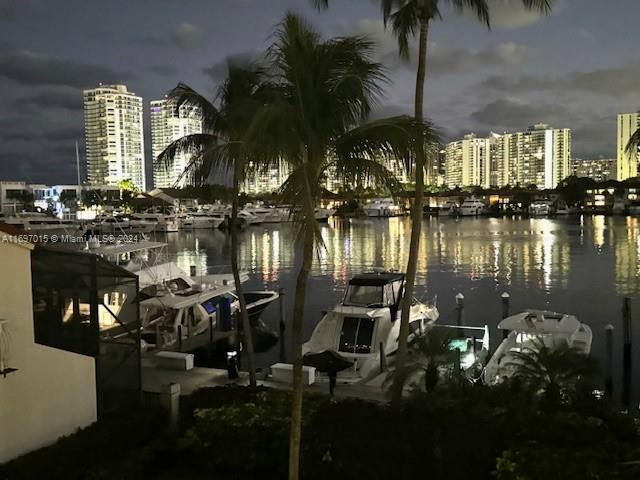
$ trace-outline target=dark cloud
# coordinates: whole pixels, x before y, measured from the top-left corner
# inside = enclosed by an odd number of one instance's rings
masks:
[[[497,76],[489,76],[479,86],[498,92],[513,94],[524,93],[534,91],[565,90],[574,90],[616,97],[623,95],[635,95],[640,94],[640,62],[633,62],[620,67],[573,73],[562,76],[521,76],[517,77]]]
[[[101,82],[108,83],[117,82],[132,78],[128,73],[117,72],[110,68],[105,66],[86,63],[74,60],[47,56],[28,51],[21,51],[0,58],[0,76],[10,79],[23,85],[61,85],[81,88]]]
[[[74,111],[82,110],[83,104],[82,93],[78,90],[65,90],[63,91],[51,89],[42,91],[32,96],[19,98],[13,102],[13,107],[18,108],[28,107],[35,109],[58,109]]]
[[[230,65],[239,66],[247,66],[260,61],[262,57],[261,51],[247,51],[231,55],[227,57],[223,60],[203,69],[203,72],[215,82],[219,82],[225,79]]]
[[[493,101],[471,114],[471,118],[480,124],[493,129],[516,129],[542,122],[543,123],[553,123],[561,117],[564,110],[561,106],[551,105],[532,104],[520,100],[507,98]]]
[[[183,50],[195,50],[203,47],[204,33],[200,27],[190,22],[183,22],[174,29],[171,35],[171,39],[174,45]]]
[[[147,71],[162,76],[175,76],[179,72],[178,68],[168,65],[156,65],[147,68]]]
[[[40,0],[0,0],[0,21],[14,21],[19,18],[30,15],[36,12],[40,6]]]

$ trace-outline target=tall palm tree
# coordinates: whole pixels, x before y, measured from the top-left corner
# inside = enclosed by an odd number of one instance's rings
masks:
[[[504,365],[514,372],[514,377],[520,379],[534,391],[544,393],[547,399],[557,401],[575,396],[580,385],[584,382],[592,380],[597,376],[598,370],[597,362],[592,358],[569,346],[565,343],[553,348],[548,346],[541,340],[537,340],[533,346],[524,348],[517,352],[511,352],[513,358]]]
[[[428,35],[431,22],[441,18],[441,6],[449,4],[459,11],[472,11],[478,19],[489,27],[490,21],[488,0],[380,0],[385,25],[391,25],[393,32],[397,38],[401,57],[408,58],[410,51],[409,41],[418,33],[418,61],[414,105],[414,115],[417,120],[423,120],[424,91],[426,74]],[[420,147],[415,153],[414,171],[415,175],[415,192],[412,213],[412,226],[400,325],[399,340],[399,347],[396,360],[396,368],[402,370],[406,361],[407,353],[407,341],[409,333],[409,314],[412,301],[418,262],[419,247],[423,215],[424,179],[424,170],[427,156],[434,157],[436,153]],[[550,13],[552,0],[521,0],[526,9],[537,10],[544,14]],[[398,404],[402,395],[402,386],[398,385],[392,388],[392,403]],[[312,0],[316,8],[327,8],[330,0]]]
[[[256,385],[255,361],[251,328],[241,282],[238,261],[238,240],[237,230],[239,203],[239,189],[249,165],[249,158],[242,140],[255,112],[264,102],[266,95],[263,83],[264,73],[261,68],[254,66],[243,68],[229,64],[228,77],[218,90],[219,108],[187,85],[181,83],[168,93],[168,98],[176,103],[176,108],[183,106],[199,109],[202,114],[205,133],[188,135],[173,142],[157,157],[156,162],[166,168],[173,164],[175,156],[182,151],[193,155],[176,183],[178,184],[184,179],[194,186],[206,184],[212,171],[221,169],[232,172],[232,188],[233,196],[230,228],[231,234],[231,264],[238,300],[251,387]]]
[[[323,244],[315,217],[315,209],[321,197],[323,180],[330,171],[347,183],[352,184],[369,180],[385,184],[392,190],[397,182],[386,167],[375,158],[381,153],[402,156],[414,150],[422,138],[434,143],[437,139],[430,126],[407,117],[396,117],[363,124],[386,79],[382,66],[372,60],[373,43],[361,37],[338,38],[324,41],[306,22],[289,13],[274,34],[274,42],[268,50],[266,69],[270,72],[277,94],[255,117],[246,139],[247,144],[256,147],[256,155],[264,157],[265,164],[282,158],[290,165],[291,173],[280,192],[285,201],[293,205],[291,213],[299,226],[298,240],[302,243],[302,259],[297,278],[292,324],[293,382],[289,469],[289,479],[298,479],[302,407],[302,324],[307,283],[313,260],[314,248],[322,248]]]
[[[638,128],[630,138],[626,146],[625,151],[629,155],[637,154],[640,149],[640,128]]]

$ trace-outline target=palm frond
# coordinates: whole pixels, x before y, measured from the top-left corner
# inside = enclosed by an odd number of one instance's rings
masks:
[[[542,14],[547,15],[551,13],[554,0],[522,0],[523,5],[529,10],[538,11]]]
[[[192,155],[208,149],[217,144],[218,137],[214,135],[204,133],[202,134],[193,134],[185,136],[169,144],[158,156],[154,161],[154,166],[167,169],[173,168],[175,158],[178,154],[183,153]]]
[[[625,148],[625,154],[631,155],[638,152],[640,148],[640,129],[639,127],[630,138]]]
[[[175,87],[167,93],[167,98],[175,102],[177,109],[181,106],[188,106],[200,109],[204,125],[207,131],[214,131],[216,122],[219,120],[220,115],[215,106],[208,100],[186,84],[181,82]]]
[[[329,1],[327,0],[312,0],[312,3],[316,9],[321,10],[323,10],[328,9],[329,5]]]
[[[460,12],[468,10],[472,11],[477,16],[478,20],[485,24],[490,29],[490,21],[489,6],[487,0],[449,0],[453,7]],[[522,0],[526,3],[537,3],[537,0]]]

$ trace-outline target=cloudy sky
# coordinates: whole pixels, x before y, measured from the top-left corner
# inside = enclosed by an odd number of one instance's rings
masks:
[[[82,89],[99,83],[121,82],[143,97],[146,105],[182,81],[211,96],[224,74],[227,57],[251,58],[268,46],[270,33],[288,9],[304,15],[325,36],[367,34],[377,42],[379,58],[388,66],[391,81],[376,116],[413,112],[414,63],[398,60],[396,40],[383,29],[377,0],[333,0],[330,11],[315,12],[306,0],[79,0],[0,0],[0,84],[4,100],[0,104],[0,178],[53,183],[75,182],[75,140],[83,144]],[[640,109],[640,55],[638,51],[640,7],[638,0],[557,0],[553,15],[542,18],[519,7],[519,0],[489,0],[493,7],[491,32],[468,16],[448,12],[431,30],[425,111],[450,140],[470,131],[482,134],[492,131],[520,130],[538,121],[573,129],[573,156],[581,158],[615,156],[615,114]],[[149,159],[150,132],[146,121],[147,164]]]

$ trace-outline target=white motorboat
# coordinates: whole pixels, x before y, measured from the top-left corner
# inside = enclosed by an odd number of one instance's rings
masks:
[[[460,205],[456,202],[452,201],[447,201],[440,207],[439,212],[439,214],[443,215],[456,216]]]
[[[319,372],[328,372],[326,362],[328,356],[331,360],[329,368],[340,372],[336,375],[343,381],[356,381],[370,377],[380,371],[382,363],[397,350],[400,325],[401,307],[405,278],[404,274],[395,272],[382,271],[365,273],[354,276],[349,282],[343,301],[324,316],[316,326],[308,342],[303,345],[304,364],[316,367]],[[410,310],[410,324],[411,332],[421,332],[436,321],[439,315],[436,305],[428,305],[415,300]]]
[[[462,216],[477,216],[482,215],[486,212],[487,208],[485,203],[475,197],[471,197],[465,200],[460,206],[457,212],[457,215]]]
[[[179,229],[180,223],[176,215],[172,214],[158,213],[154,213],[149,210],[143,213],[138,213],[130,215],[130,227],[134,228],[140,226],[145,227],[151,223],[155,225],[153,231],[158,232],[177,232]]]
[[[328,221],[329,217],[333,216],[336,210],[328,208],[317,207],[315,210],[315,218],[316,220],[321,222]]]
[[[144,234],[152,232],[156,226],[156,222],[145,222],[139,221],[133,223],[127,219],[110,215],[101,215],[96,217],[90,225],[89,229],[92,234],[109,234],[113,235],[122,234]]]
[[[143,338],[150,348],[175,348],[183,340],[208,332],[210,328],[227,328],[218,323],[217,311],[223,299],[227,304],[229,316],[239,310],[239,303],[235,290],[235,285],[232,273],[220,273],[201,275],[189,275],[174,262],[164,260],[162,252],[167,244],[159,242],[142,241],[133,243],[120,243],[95,246],[90,250],[138,275],[141,323]],[[274,344],[278,337],[259,320],[260,315],[279,295],[275,291],[251,291],[244,293],[257,351],[264,351]],[[114,315],[105,315],[99,327],[113,336],[121,335],[124,328],[115,321]],[[112,296],[113,304],[108,303],[108,307],[117,316],[121,303],[117,296]],[[243,271],[240,276],[240,282],[248,281],[248,275]],[[185,342],[184,348],[194,344]]]
[[[180,224],[181,228],[190,230],[201,229],[217,229],[225,222],[225,218],[221,216],[216,216],[203,212],[191,212],[180,218]]]
[[[548,216],[551,212],[552,202],[545,200],[540,200],[534,202],[530,204],[529,209],[529,215],[539,217],[542,216]]]
[[[580,322],[574,315],[537,310],[528,310],[502,320],[498,325],[498,329],[503,330],[506,336],[487,364],[484,375],[485,383],[490,384],[498,383],[504,379],[512,376],[514,372],[511,364],[514,359],[513,352],[520,352],[526,349],[538,349],[541,342],[549,348],[556,348],[562,345],[567,345],[586,355],[590,353],[593,335],[590,326]]]
[[[0,222],[19,228],[30,234],[39,235],[60,235],[76,233],[81,229],[80,224],[75,221],[62,219],[48,215],[44,213],[32,212],[27,212],[23,213],[18,213],[12,217],[7,217],[0,219]]]
[[[402,215],[402,212],[399,206],[395,204],[394,200],[391,198],[379,198],[377,199],[372,199],[367,202],[363,208],[363,210],[367,217],[393,217]]]
[[[247,204],[243,209],[253,214],[260,218],[260,223],[277,223],[286,222],[290,220],[288,210],[278,207],[252,206],[254,205]]]

